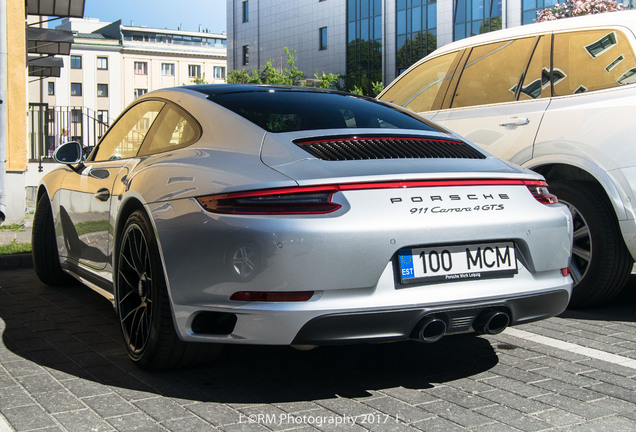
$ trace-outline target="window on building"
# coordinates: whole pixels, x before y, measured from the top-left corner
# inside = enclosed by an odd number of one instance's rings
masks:
[[[97,96],[100,97],[108,97],[108,84],[97,84]]]
[[[134,99],[136,99],[141,96],[147,93],[148,91],[147,89],[143,88],[135,88],[134,91]]]
[[[539,12],[544,9],[550,7],[554,6],[559,0],[522,0],[522,23],[527,24],[535,22]]]
[[[165,76],[174,76],[175,74],[175,64],[173,63],[162,63],[161,66],[161,74]]]
[[[454,40],[458,40],[475,35],[497,30],[502,28],[502,0],[455,0],[454,31]]]
[[[217,79],[225,79],[226,73],[226,68],[221,66],[214,66],[214,78]]]
[[[108,57],[97,57],[97,69],[100,70],[108,70]]]
[[[188,65],[188,74],[189,78],[200,78],[201,76],[201,65]]]
[[[242,3],[242,22],[244,23],[249,21],[249,2],[248,0],[244,0]]]
[[[137,75],[147,75],[148,73],[147,69],[148,65],[147,62],[135,61],[134,64],[134,73]]]
[[[71,96],[82,96],[82,83],[71,83]]]
[[[82,121],[82,110],[80,109],[72,109],[70,115],[72,124],[73,123],[81,123]]]
[[[97,121],[104,124],[108,124],[109,120],[109,114],[108,110],[98,110],[97,113]]]
[[[371,82],[382,81],[382,2],[378,0],[347,0],[347,48],[346,52],[347,62],[347,69],[345,84],[347,88],[353,88],[355,84],[367,93],[371,92]]]
[[[405,0],[397,3],[396,26],[396,74],[400,74],[413,64],[433,51],[437,48],[437,2],[434,0]]]
[[[242,50],[242,65],[245,66],[249,65],[249,45],[243,45]]]
[[[55,95],[55,82],[51,82],[53,81],[49,82],[48,83],[48,95],[52,96]]]
[[[82,69],[82,57],[77,55],[71,55],[70,57],[71,69]]]
[[[323,27],[319,29],[319,50],[326,50],[328,45],[327,42],[327,27]]]

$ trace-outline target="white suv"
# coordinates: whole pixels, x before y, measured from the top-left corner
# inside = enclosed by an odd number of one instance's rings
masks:
[[[576,284],[570,305],[580,307],[607,301],[616,296],[626,283],[636,256],[636,36],[636,11],[622,11],[521,26],[472,37],[444,46],[415,64],[386,88],[379,98],[409,108],[473,141],[494,155],[532,169],[546,177],[552,192],[569,205],[574,217],[574,243],[571,272]]]

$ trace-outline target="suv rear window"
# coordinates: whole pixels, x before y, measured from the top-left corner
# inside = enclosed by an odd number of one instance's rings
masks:
[[[434,127],[412,114],[396,109],[372,99],[362,98],[342,93],[278,90],[273,89],[269,91],[265,90],[211,94],[208,99],[238,114],[266,130],[270,132],[285,132],[320,129],[370,128],[409,129],[435,131]]]
[[[636,60],[630,44],[626,37],[620,30],[588,30],[555,35],[554,48],[554,70],[561,72],[564,78],[557,82],[553,82],[554,94],[559,96],[592,91],[619,86],[636,82]]]

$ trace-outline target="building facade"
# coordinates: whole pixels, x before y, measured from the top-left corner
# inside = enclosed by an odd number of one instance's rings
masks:
[[[63,141],[76,140],[89,149],[95,145],[124,108],[138,97],[152,90],[189,84],[203,81],[215,83],[225,82],[227,69],[226,35],[211,33],[202,29],[196,32],[121,25],[120,21],[109,23],[90,18],[65,18],[55,29],[72,31],[74,38],[69,55],[60,56],[63,61],[59,76],[30,80],[28,87],[27,146],[26,156],[29,166],[25,174],[27,202],[44,174],[57,166],[51,158],[56,147]]]
[[[296,66],[310,78],[316,72],[336,73],[347,77],[347,89],[356,86],[368,89],[372,81],[388,83],[412,64],[438,47],[472,35],[533,22],[539,10],[555,4],[556,0],[296,0],[227,0],[228,69],[261,69],[268,59],[273,59],[275,67],[278,59],[284,57],[283,46],[296,51]]]

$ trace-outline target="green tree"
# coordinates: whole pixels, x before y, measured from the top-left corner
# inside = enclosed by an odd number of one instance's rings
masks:
[[[331,89],[335,89],[337,85],[340,78],[340,75],[332,73],[327,74],[323,70],[322,75],[315,73],[314,76],[318,81],[315,86],[319,88]]]
[[[250,71],[244,70],[233,70],[228,73],[227,82],[235,84],[263,84],[286,85],[298,85],[304,76],[303,72],[298,69],[295,64],[296,60],[295,51],[285,47],[284,50],[287,56],[287,66],[283,69],[277,68],[273,66],[273,60],[269,58],[262,70],[255,69]]]
[[[407,39],[403,46],[397,51],[396,60],[398,70],[402,70],[407,68],[436,49],[437,47],[437,36],[429,32],[418,32],[413,39]]]

